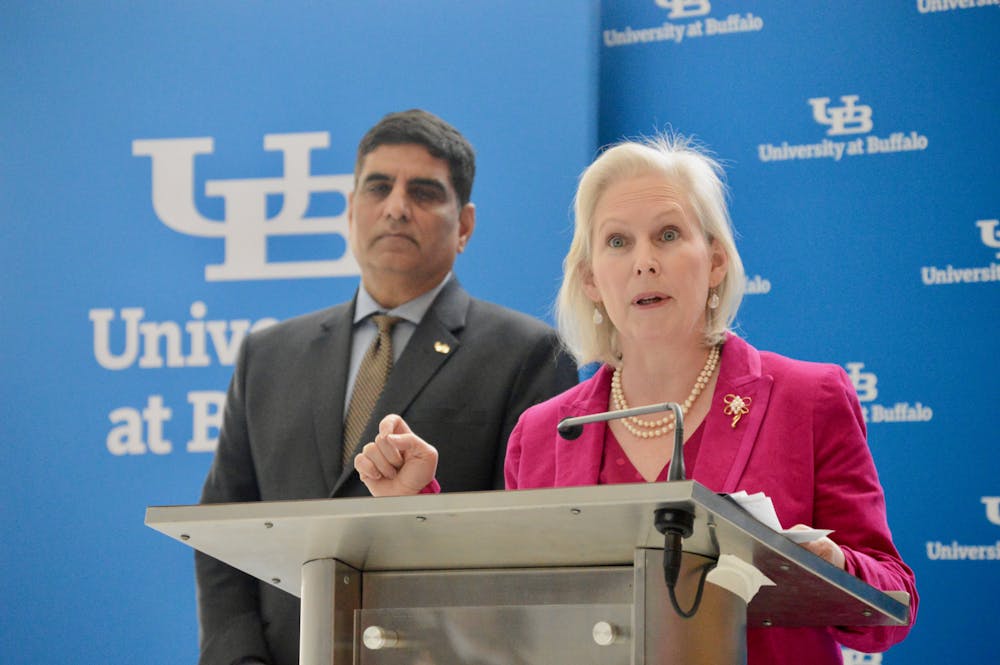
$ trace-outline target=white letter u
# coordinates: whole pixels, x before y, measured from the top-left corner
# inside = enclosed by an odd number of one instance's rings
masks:
[[[986,514],[987,518],[991,523],[1000,526],[1000,497],[982,497],[981,500],[986,506]]]
[[[121,310],[121,318],[126,322],[125,337],[125,347],[122,354],[115,356],[110,349],[110,323],[114,318],[114,311],[110,309],[91,309],[88,316],[94,325],[93,338],[93,345],[95,358],[102,367],[111,370],[121,370],[129,367],[136,361],[139,346],[138,323],[144,316],[144,308],[125,308]]]

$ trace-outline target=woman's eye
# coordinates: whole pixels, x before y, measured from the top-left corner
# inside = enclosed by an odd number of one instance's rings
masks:
[[[679,236],[678,232],[674,229],[665,229],[661,235],[661,239],[665,241],[671,241],[676,240]]]
[[[621,236],[617,235],[613,235],[608,239],[607,243],[609,247],[614,248],[621,248],[625,246],[625,241]]]

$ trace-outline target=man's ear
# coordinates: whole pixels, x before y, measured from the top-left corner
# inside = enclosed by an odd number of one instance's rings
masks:
[[[475,228],[476,216],[476,211],[475,204],[469,202],[462,207],[459,216],[459,230],[458,253],[463,252]]]
[[[347,201],[346,212],[348,224],[348,233],[350,233],[353,227],[353,204],[354,192],[353,190],[347,194]]]

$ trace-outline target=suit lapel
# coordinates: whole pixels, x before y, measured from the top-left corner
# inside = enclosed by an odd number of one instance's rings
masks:
[[[556,436],[556,453],[555,486],[560,487],[593,485],[598,483],[607,429],[607,422],[586,424],[581,435],[577,440],[566,440]],[[591,389],[581,395],[576,401],[563,405],[560,409],[559,420],[607,411],[610,392],[611,368],[604,364],[590,382]]]
[[[708,415],[705,419],[702,443],[694,467],[688,474],[716,492],[734,492],[747,464],[766,412],[773,382],[772,376],[762,375],[759,353],[740,338],[730,335],[724,345],[719,377]],[[733,416],[725,413],[727,396],[737,396],[748,402],[748,412],[733,425]]]
[[[373,440],[378,431],[378,424],[386,414],[405,412],[415,398],[460,346],[460,333],[464,327],[471,298],[458,283],[457,279],[452,278],[439,294],[417,327],[391,372],[383,392],[375,406],[361,438],[362,443]],[[353,468],[346,468],[341,470],[331,493],[335,494],[352,475]],[[342,421],[337,430],[342,440]],[[342,401],[344,387],[340,386]]]
[[[322,331],[311,343],[309,351],[309,376],[312,414],[318,455],[328,487],[334,487],[341,472],[341,461],[346,375],[349,365],[353,323],[354,300],[334,308],[330,316],[322,324]]]

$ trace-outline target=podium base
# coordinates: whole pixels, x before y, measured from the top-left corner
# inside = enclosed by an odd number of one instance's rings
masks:
[[[435,571],[379,572],[361,574],[361,604],[354,609],[351,629],[345,618],[351,596],[351,570],[343,564],[329,560],[306,564],[331,571],[327,581],[334,586],[334,605],[311,609],[307,625],[306,598],[313,593],[330,598],[322,576],[315,576],[309,589],[303,586],[303,665],[409,665],[476,664],[533,665],[539,663],[554,665],[741,665],[746,663],[746,604],[736,595],[707,583],[698,612],[692,619],[683,619],[672,609],[663,579],[661,550],[637,549],[633,566]],[[691,606],[704,566],[712,560],[695,554],[686,553],[677,587],[677,599],[682,605]],[[354,644],[354,657],[343,647]],[[315,643],[307,650],[306,639]]]

